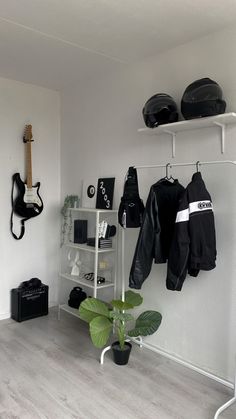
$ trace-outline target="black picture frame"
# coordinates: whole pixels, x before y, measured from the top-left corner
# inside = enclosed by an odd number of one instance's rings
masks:
[[[114,186],[115,182],[115,178],[111,178],[99,178],[98,180],[97,187],[96,208],[99,209],[104,209],[111,210],[113,205]]]

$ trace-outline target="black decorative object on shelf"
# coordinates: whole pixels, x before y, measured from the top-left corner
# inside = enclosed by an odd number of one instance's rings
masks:
[[[115,178],[99,178],[98,180],[97,191],[96,208],[99,209],[112,209],[113,200],[114,188]]]
[[[79,220],[74,220],[74,243],[83,244],[81,243],[86,243],[87,239],[87,224],[88,224],[87,220],[83,220],[77,219]]]
[[[82,288],[77,286],[72,289],[69,296],[68,304],[70,307],[78,309],[82,301],[84,301],[87,297],[86,291],[85,293]]]
[[[97,179],[96,177],[92,178],[89,177],[83,181],[82,196],[82,206],[85,208],[95,208],[96,201],[97,185]]]
[[[98,241],[98,248],[102,249],[107,248],[112,248],[112,239],[109,238],[107,239],[100,238]],[[87,245],[93,247],[95,247],[95,237],[92,237],[87,239]]]
[[[94,273],[92,272],[90,273],[88,273],[84,274],[84,279],[89,280],[87,281],[92,281],[93,283],[94,279]],[[98,275],[97,278],[97,284],[101,284],[105,282],[105,278]]]

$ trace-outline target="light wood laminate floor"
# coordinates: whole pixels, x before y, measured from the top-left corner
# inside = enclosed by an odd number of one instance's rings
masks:
[[[57,319],[56,311],[52,310],[49,316],[18,323],[9,320],[0,322],[0,419],[161,419],[212,419],[218,407],[232,397],[231,390],[213,381],[150,351],[134,345],[129,364],[125,366],[115,366],[108,352],[103,367],[98,362],[100,351],[93,348],[89,338],[86,324],[66,313],[62,313],[60,323]],[[236,419],[236,405],[222,415],[221,419]]]

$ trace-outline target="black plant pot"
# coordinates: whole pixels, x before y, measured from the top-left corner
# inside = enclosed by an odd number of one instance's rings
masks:
[[[118,340],[112,344],[112,349],[114,362],[118,365],[126,365],[128,362],[130,354],[132,347],[131,343],[127,342],[125,342],[125,346],[123,350],[121,350]]]

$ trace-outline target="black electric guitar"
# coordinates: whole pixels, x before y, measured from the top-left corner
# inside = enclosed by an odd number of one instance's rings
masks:
[[[14,173],[13,179],[18,189],[18,193],[15,199],[12,203],[13,211],[20,216],[28,219],[34,217],[38,215],[42,212],[43,208],[43,203],[41,198],[39,194],[39,189],[40,185],[39,181],[34,187],[32,184],[32,164],[31,151],[32,133],[32,125],[26,125],[23,137],[24,142],[26,147],[26,182],[22,181],[19,173]]]

